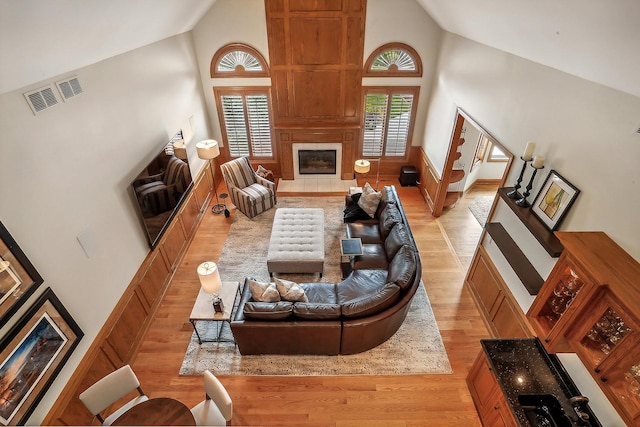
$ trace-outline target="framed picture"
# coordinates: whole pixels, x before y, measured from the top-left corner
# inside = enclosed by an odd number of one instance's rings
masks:
[[[536,197],[531,207],[532,211],[549,230],[553,231],[557,229],[580,192],[577,188],[570,183],[554,170],[551,170],[544,183],[540,191]]]
[[[25,423],[76,347],[84,334],[51,289],[47,288],[34,304],[0,342],[0,425],[20,425]]]
[[[33,293],[43,282],[42,278],[19,247],[8,231],[0,221],[0,327],[4,326],[8,320],[18,309]]]

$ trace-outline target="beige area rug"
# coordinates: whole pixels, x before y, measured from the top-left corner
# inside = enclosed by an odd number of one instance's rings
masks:
[[[491,207],[494,200],[494,196],[477,196],[469,205],[469,209],[480,224],[482,226],[484,226],[488,216]]]
[[[354,355],[322,356],[298,355],[294,356],[276,355],[259,355],[241,356],[232,342],[198,344],[195,332],[191,338],[180,371],[180,375],[200,375],[206,369],[220,375],[377,375],[451,373],[451,368],[425,289],[421,283],[413,300],[407,318],[397,333],[383,344],[369,351]],[[243,282],[246,275],[252,275],[260,280],[269,280],[266,261],[269,240],[275,209],[272,209],[250,220],[238,212],[235,217],[218,263],[222,280]],[[325,269],[322,279],[316,274],[278,274],[283,278],[300,282],[322,281],[335,283],[340,281],[340,261],[339,240],[345,234],[342,219],[344,197],[287,197],[279,198],[277,207],[320,207],[325,209]],[[217,335],[216,322],[198,322],[197,327],[203,340],[211,339]],[[224,322],[222,337],[232,338],[229,325]]]

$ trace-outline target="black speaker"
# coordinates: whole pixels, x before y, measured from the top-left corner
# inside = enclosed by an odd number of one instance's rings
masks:
[[[399,179],[401,186],[416,186],[418,182],[418,173],[417,169],[413,166],[402,166]]]

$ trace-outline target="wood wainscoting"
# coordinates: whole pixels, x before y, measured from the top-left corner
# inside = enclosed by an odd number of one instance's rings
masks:
[[[209,163],[198,176],[192,189],[156,248],[149,253],[63,390],[55,403],[43,421],[42,425],[91,425],[94,418],[78,398],[79,394],[102,377],[122,366],[133,361],[170,283],[171,279],[199,225],[209,204],[213,189],[213,177]]]

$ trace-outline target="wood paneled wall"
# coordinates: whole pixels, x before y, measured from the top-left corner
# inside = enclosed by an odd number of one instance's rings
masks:
[[[209,164],[197,178],[194,186],[155,250],[151,251],[141,266],[77,368],[59,397],[44,420],[42,425],[90,425],[94,418],[79,399],[79,394],[102,377],[133,360],[171,280],[172,276],[186,250],[209,203],[213,187],[213,178]]]
[[[296,142],[343,142],[342,178],[352,179],[356,149],[355,145],[359,138],[361,122],[361,96],[366,0],[265,0],[272,85],[273,114],[282,178],[293,179],[294,175],[292,144]]]

